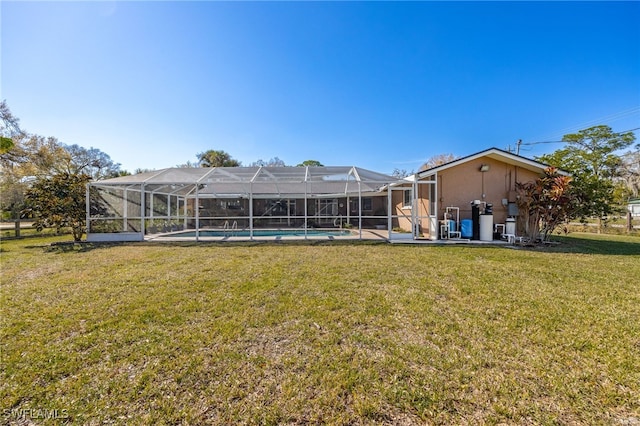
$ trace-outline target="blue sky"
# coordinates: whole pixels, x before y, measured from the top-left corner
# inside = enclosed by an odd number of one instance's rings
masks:
[[[223,149],[245,164],[277,156],[290,165],[313,158],[327,165],[353,165],[389,173],[395,168],[416,169],[431,156],[448,152],[462,157],[493,146],[504,149],[522,139],[525,143],[560,140],[563,134],[597,124],[608,124],[617,132],[640,126],[640,2],[150,2],[1,2],[1,95],[28,132],[57,137],[61,142],[102,149],[125,169],[169,167],[194,160],[197,153],[209,149]],[[523,145],[521,155],[534,156],[560,148],[560,144]]]

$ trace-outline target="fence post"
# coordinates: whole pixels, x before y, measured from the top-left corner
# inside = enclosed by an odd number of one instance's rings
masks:
[[[15,237],[18,238],[20,237],[20,220],[18,219],[14,221],[15,227]]]
[[[627,214],[627,233],[631,233],[633,229],[632,216],[631,211],[628,211]]]

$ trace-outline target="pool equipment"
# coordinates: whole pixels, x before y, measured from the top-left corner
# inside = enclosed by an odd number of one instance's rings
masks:
[[[472,238],[473,234],[473,220],[471,219],[462,219],[460,229],[462,238]]]
[[[481,200],[475,200],[471,202],[472,214],[472,221],[473,225],[472,230],[472,234],[471,238],[474,240],[478,240],[480,238],[479,236],[480,226],[479,222],[480,214],[480,208]]]
[[[479,237],[480,241],[493,241],[493,214],[481,214],[479,220]]]
[[[491,203],[487,203],[485,206],[484,212],[480,215],[479,220],[479,239],[482,241],[493,241],[493,233],[494,229],[493,222],[493,214],[492,207],[493,207]]]
[[[448,239],[453,238],[461,238],[460,230],[458,232],[459,216],[459,208],[451,206],[450,207],[446,207],[443,219],[441,223],[440,234],[440,238],[444,238]]]

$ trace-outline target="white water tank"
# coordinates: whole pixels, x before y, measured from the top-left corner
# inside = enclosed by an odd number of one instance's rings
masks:
[[[515,218],[507,218],[506,220],[505,233],[508,234],[515,235],[516,227],[516,223]]]
[[[493,215],[485,214],[481,214],[479,222],[479,239],[482,241],[493,241]]]

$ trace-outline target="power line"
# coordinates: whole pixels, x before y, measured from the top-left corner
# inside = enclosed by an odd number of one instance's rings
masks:
[[[578,125],[573,128],[582,128],[593,125],[599,123],[609,121],[615,121],[630,115],[634,115],[635,113],[640,112],[640,106],[636,107],[621,111],[596,119],[591,120],[579,125]]]
[[[521,145],[532,145],[537,144],[556,143],[564,143],[569,141],[565,141],[561,140],[562,141],[544,141],[526,142],[522,142]],[[640,129],[640,127],[636,127],[638,128],[635,128],[618,132],[614,132],[618,134],[630,132]]]
[[[528,142],[524,142],[523,143],[521,139],[517,141],[516,146],[516,155],[519,155],[520,151],[520,147],[523,145],[528,145],[526,146],[533,145],[542,144],[563,143],[567,143],[571,141],[560,140],[562,141],[542,141]],[[618,132],[614,132],[618,134],[630,132],[637,130],[640,130],[640,127],[639,127],[631,129]]]
[[[586,122],[562,129],[559,130],[551,136],[544,136],[539,138],[552,138],[557,137],[554,135],[562,135],[567,133],[573,131],[589,127],[595,125],[619,120],[640,113],[640,106],[636,106],[631,108],[613,113],[599,118],[586,121]]]

